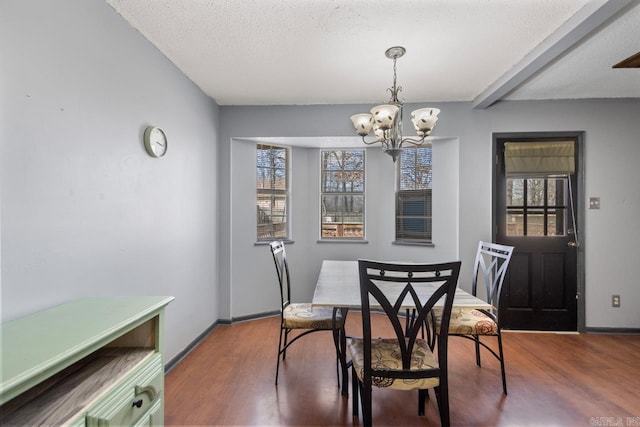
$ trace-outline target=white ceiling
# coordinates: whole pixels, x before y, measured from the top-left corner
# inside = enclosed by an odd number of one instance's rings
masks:
[[[640,0],[208,0],[105,0],[219,105],[287,105],[377,103],[386,102],[393,77],[393,62],[383,54],[387,48],[396,45],[404,46],[408,52],[397,63],[398,84],[404,88],[399,97],[407,102],[473,101],[477,108],[484,108],[501,99],[559,99],[640,97],[640,69],[611,69],[612,65],[640,51]]]

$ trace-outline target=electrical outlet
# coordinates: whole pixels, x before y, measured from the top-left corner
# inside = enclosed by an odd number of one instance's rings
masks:
[[[600,198],[598,197],[591,197],[589,200],[589,209],[600,209]]]
[[[620,307],[621,302],[620,299],[620,295],[612,295],[612,307]]]

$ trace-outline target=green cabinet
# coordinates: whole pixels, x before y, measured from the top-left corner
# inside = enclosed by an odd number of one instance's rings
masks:
[[[3,324],[0,333],[2,337],[0,391],[0,424],[34,425],[45,424],[85,426],[162,425],[164,409],[163,400],[164,372],[162,349],[164,310],[174,297],[106,297],[81,299]]]

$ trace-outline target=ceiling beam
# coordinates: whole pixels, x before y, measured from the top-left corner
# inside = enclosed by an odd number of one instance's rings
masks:
[[[609,19],[634,0],[592,0],[522,59],[519,63],[493,83],[484,91],[473,100],[473,109],[486,109],[519,86],[525,81],[577,43],[597,29]]]

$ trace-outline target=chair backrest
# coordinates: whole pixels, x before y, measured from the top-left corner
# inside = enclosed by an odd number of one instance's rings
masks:
[[[290,277],[288,265],[286,257],[285,247],[283,241],[274,241],[270,243],[270,247],[273,257],[280,287],[281,307],[283,310],[290,302],[290,296],[291,292],[290,283]]]
[[[440,370],[446,375],[447,361],[447,347],[449,323],[461,262],[456,262],[435,264],[389,263],[365,260],[359,260],[359,271],[363,329],[365,377],[376,371],[371,365],[371,302],[383,309],[395,333],[394,337],[400,344],[403,364],[402,369],[408,370],[411,364],[411,354],[416,341],[422,333],[422,326],[427,327],[427,336],[435,336],[435,322],[431,321],[431,310],[438,301],[444,299],[440,332],[438,336],[438,361]],[[398,316],[408,308],[402,304],[409,300],[416,311],[416,316],[410,322]],[[425,295],[431,295],[427,300]]]
[[[479,280],[484,281],[487,302],[492,305],[497,313],[501,291],[504,280],[513,251],[515,247],[480,241],[478,245],[474,266],[472,282],[472,294],[477,297],[478,286]]]

